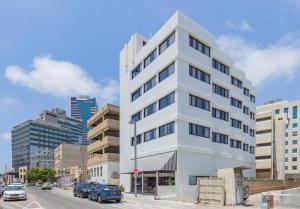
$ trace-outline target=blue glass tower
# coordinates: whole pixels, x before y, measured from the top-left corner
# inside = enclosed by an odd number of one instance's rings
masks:
[[[96,98],[91,98],[88,96],[80,96],[76,97],[71,97],[71,117],[74,118],[82,120],[82,121],[84,125],[84,134],[82,142],[82,144],[87,144],[87,137],[86,137],[88,130],[87,122],[90,117],[97,111],[98,107],[96,102]]]

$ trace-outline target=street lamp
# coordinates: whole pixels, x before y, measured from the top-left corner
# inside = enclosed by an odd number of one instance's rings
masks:
[[[134,125],[134,137],[133,141],[134,147],[134,171],[138,170],[137,169],[137,143],[136,128],[136,122],[135,120],[131,120],[129,123],[129,124]],[[134,174],[134,187],[135,197],[137,197],[137,174]]]

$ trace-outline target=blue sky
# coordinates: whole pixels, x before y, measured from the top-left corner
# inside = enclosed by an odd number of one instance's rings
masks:
[[[294,100],[299,98],[298,92],[300,82],[300,0],[265,0],[239,1],[229,0],[225,1],[213,0],[206,1],[194,0],[169,1],[155,0],[104,1],[92,0],[86,1],[72,0],[28,0],[24,1],[6,0],[1,0],[0,5],[0,173],[6,163],[10,167],[11,159],[9,132],[13,126],[25,120],[36,117],[40,111],[47,108],[60,107],[69,111],[69,97],[78,94],[88,93],[97,97],[100,104],[107,101],[118,103],[118,80],[119,52],[132,33],[139,32],[149,37],[156,32],[169,17],[178,9],[215,34],[220,47],[232,55],[237,66],[243,69],[257,87],[257,101],[259,105],[267,100],[275,98]]]

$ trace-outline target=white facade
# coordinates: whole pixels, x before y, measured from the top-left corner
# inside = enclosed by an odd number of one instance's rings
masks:
[[[88,167],[90,178],[90,182],[97,182],[101,184],[119,184],[119,164],[120,163],[116,162],[105,161],[105,162],[89,166]]]
[[[126,191],[131,191],[131,173],[134,169],[133,158],[134,151],[131,141],[133,134],[133,127],[128,123],[137,112],[141,111],[141,118],[137,123],[137,134],[142,134],[142,143],[137,144],[138,168],[142,173],[175,170],[175,185],[169,185],[167,189],[162,189],[157,181],[158,190],[168,191],[169,195],[178,200],[189,201],[195,201],[196,195],[196,185],[189,185],[194,183],[193,179],[198,176],[216,176],[218,168],[226,168],[238,166],[244,166],[252,168],[246,171],[245,176],[255,176],[255,154],[243,150],[243,143],[254,149],[255,145],[255,137],[243,132],[243,125],[247,125],[249,130],[255,131],[255,120],[248,115],[243,113],[243,106],[249,107],[249,112],[255,113],[255,103],[250,101],[250,97],[243,94],[243,87],[247,88],[254,97],[256,93],[251,83],[246,78],[243,72],[233,67],[232,60],[216,48],[214,36],[180,12],[176,12],[158,32],[149,40],[139,34],[134,34],[122,50],[120,56],[120,184],[124,185]],[[210,82],[205,82],[189,75],[189,69],[190,65],[210,75]],[[190,95],[196,96],[210,102],[207,110],[190,105]],[[190,46],[190,35],[210,48],[209,54],[206,47],[206,55]],[[204,132],[208,137],[195,136],[190,134],[190,123],[205,127],[207,127]],[[175,41],[160,54],[158,49],[160,44],[175,31]],[[174,91],[174,103],[160,109],[159,100]],[[227,75],[212,67],[213,58],[228,66],[230,73]],[[174,62],[175,71],[159,83],[160,72]],[[228,113],[228,121],[223,120],[212,117],[212,108],[216,108]],[[227,135],[228,144],[212,142],[212,132]],[[226,88],[229,92],[228,99],[213,92],[213,84]],[[160,127],[171,122],[175,123],[173,132],[173,125],[167,131],[174,133],[160,137]],[[156,112],[144,118],[144,108],[156,102]],[[156,75],[156,85],[144,94],[144,84],[154,77]],[[155,59],[144,68],[144,61],[155,48],[157,54]],[[155,139],[144,142],[144,133],[155,128]],[[242,102],[242,108],[240,109],[231,105],[231,96]],[[132,79],[132,70],[142,62],[142,71]],[[241,88],[231,84],[231,75],[243,82]],[[241,121],[241,129],[231,127],[231,118]],[[238,140],[242,149],[230,147],[230,139]],[[132,101],[132,93],[141,87],[141,96]],[[195,130],[193,126],[191,131]]]

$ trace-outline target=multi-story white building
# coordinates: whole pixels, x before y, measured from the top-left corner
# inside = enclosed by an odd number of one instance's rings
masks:
[[[255,176],[255,90],[250,81],[245,78],[245,74],[233,66],[232,60],[217,48],[214,36],[195,22],[180,12],[176,12],[152,38],[148,39],[139,34],[134,34],[125,45],[120,55],[120,184],[124,185],[126,191],[133,191],[133,177],[132,172],[134,168],[133,127],[128,121],[137,120],[137,162],[140,173],[138,177],[138,191],[152,193],[156,187],[159,196],[186,201],[195,201],[196,195],[196,179],[200,176],[215,176],[217,169],[241,166],[251,168],[245,171],[246,176]]]
[[[300,126],[298,126],[299,122],[299,114],[300,100],[288,102],[290,101],[273,100],[257,107],[256,138],[256,147],[257,145],[256,154],[256,172],[257,178],[266,179],[279,179],[292,178],[300,173],[299,158],[300,160],[300,143],[298,143],[299,139]]]

